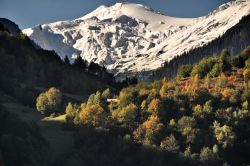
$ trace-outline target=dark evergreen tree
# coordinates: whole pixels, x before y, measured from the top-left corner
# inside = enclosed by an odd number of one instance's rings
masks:
[[[68,56],[65,56],[64,61],[64,63],[69,65],[70,63]]]

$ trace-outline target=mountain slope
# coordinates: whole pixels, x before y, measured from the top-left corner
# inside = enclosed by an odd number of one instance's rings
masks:
[[[242,17],[250,14],[250,0],[237,0],[223,5],[206,16],[198,18],[188,19],[169,17],[156,12],[149,8],[141,5],[129,3],[118,3],[113,6],[101,6],[91,13],[83,17],[70,21],[64,21],[36,26],[36,27],[22,30],[43,49],[54,50],[62,57],[69,56],[73,58],[80,56],[88,61],[93,61],[104,66],[118,77],[122,77],[140,72],[153,70],[161,67],[164,62],[170,61],[175,57],[196,48],[201,47],[221,36],[229,29],[236,25],[240,21]]]

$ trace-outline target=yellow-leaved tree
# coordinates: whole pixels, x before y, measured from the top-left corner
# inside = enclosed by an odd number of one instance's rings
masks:
[[[105,112],[103,108],[100,105],[96,104],[86,104],[79,108],[81,109],[79,115],[79,119],[82,124],[87,125],[93,126],[95,127],[102,126],[104,124],[105,120]]]

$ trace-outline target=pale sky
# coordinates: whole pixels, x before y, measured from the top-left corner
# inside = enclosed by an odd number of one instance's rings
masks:
[[[166,15],[178,17],[196,17],[203,16],[215,9],[220,5],[229,1],[230,0],[118,0],[56,0],[0,0],[0,17],[7,18],[13,21],[18,24],[21,29],[36,26],[34,25],[57,21],[73,19],[83,16],[88,13],[92,11],[101,5],[112,5],[118,2],[126,2],[139,3],[147,6]]]

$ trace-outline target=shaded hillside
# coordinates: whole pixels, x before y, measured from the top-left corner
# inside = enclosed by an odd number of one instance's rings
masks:
[[[32,119],[28,122],[22,119],[27,116],[17,116],[14,112],[15,112],[14,108],[21,113],[28,110],[19,106],[21,105],[14,106],[13,102],[11,113],[6,107],[2,106],[3,100],[2,92],[0,95],[0,153],[0,166],[14,166],[18,165],[23,166],[47,166],[51,159],[50,155],[50,148],[48,143],[42,136],[39,128],[32,120]],[[11,102],[4,99],[6,103]]]
[[[66,61],[68,60],[62,61],[54,51],[47,51],[35,48],[30,40],[22,34],[17,35],[16,37],[11,34],[12,30],[10,30],[4,25],[0,23],[2,26],[0,32],[0,90],[1,90],[11,95],[28,104],[32,104],[39,88],[45,88],[53,86],[59,88],[64,91],[76,94],[87,95],[94,91],[104,89],[108,87],[112,88],[115,84],[112,76],[108,74],[104,69],[92,64],[88,67],[82,62],[77,61],[71,65]]]
[[[21,31],[18,26],[19,25],[17,25],[13,22],[9,20],[4,18],[0,18],[0,20],[1,26],[2,24],[5,29],[6,29],[12,34],[17,37],[21,32]]]

